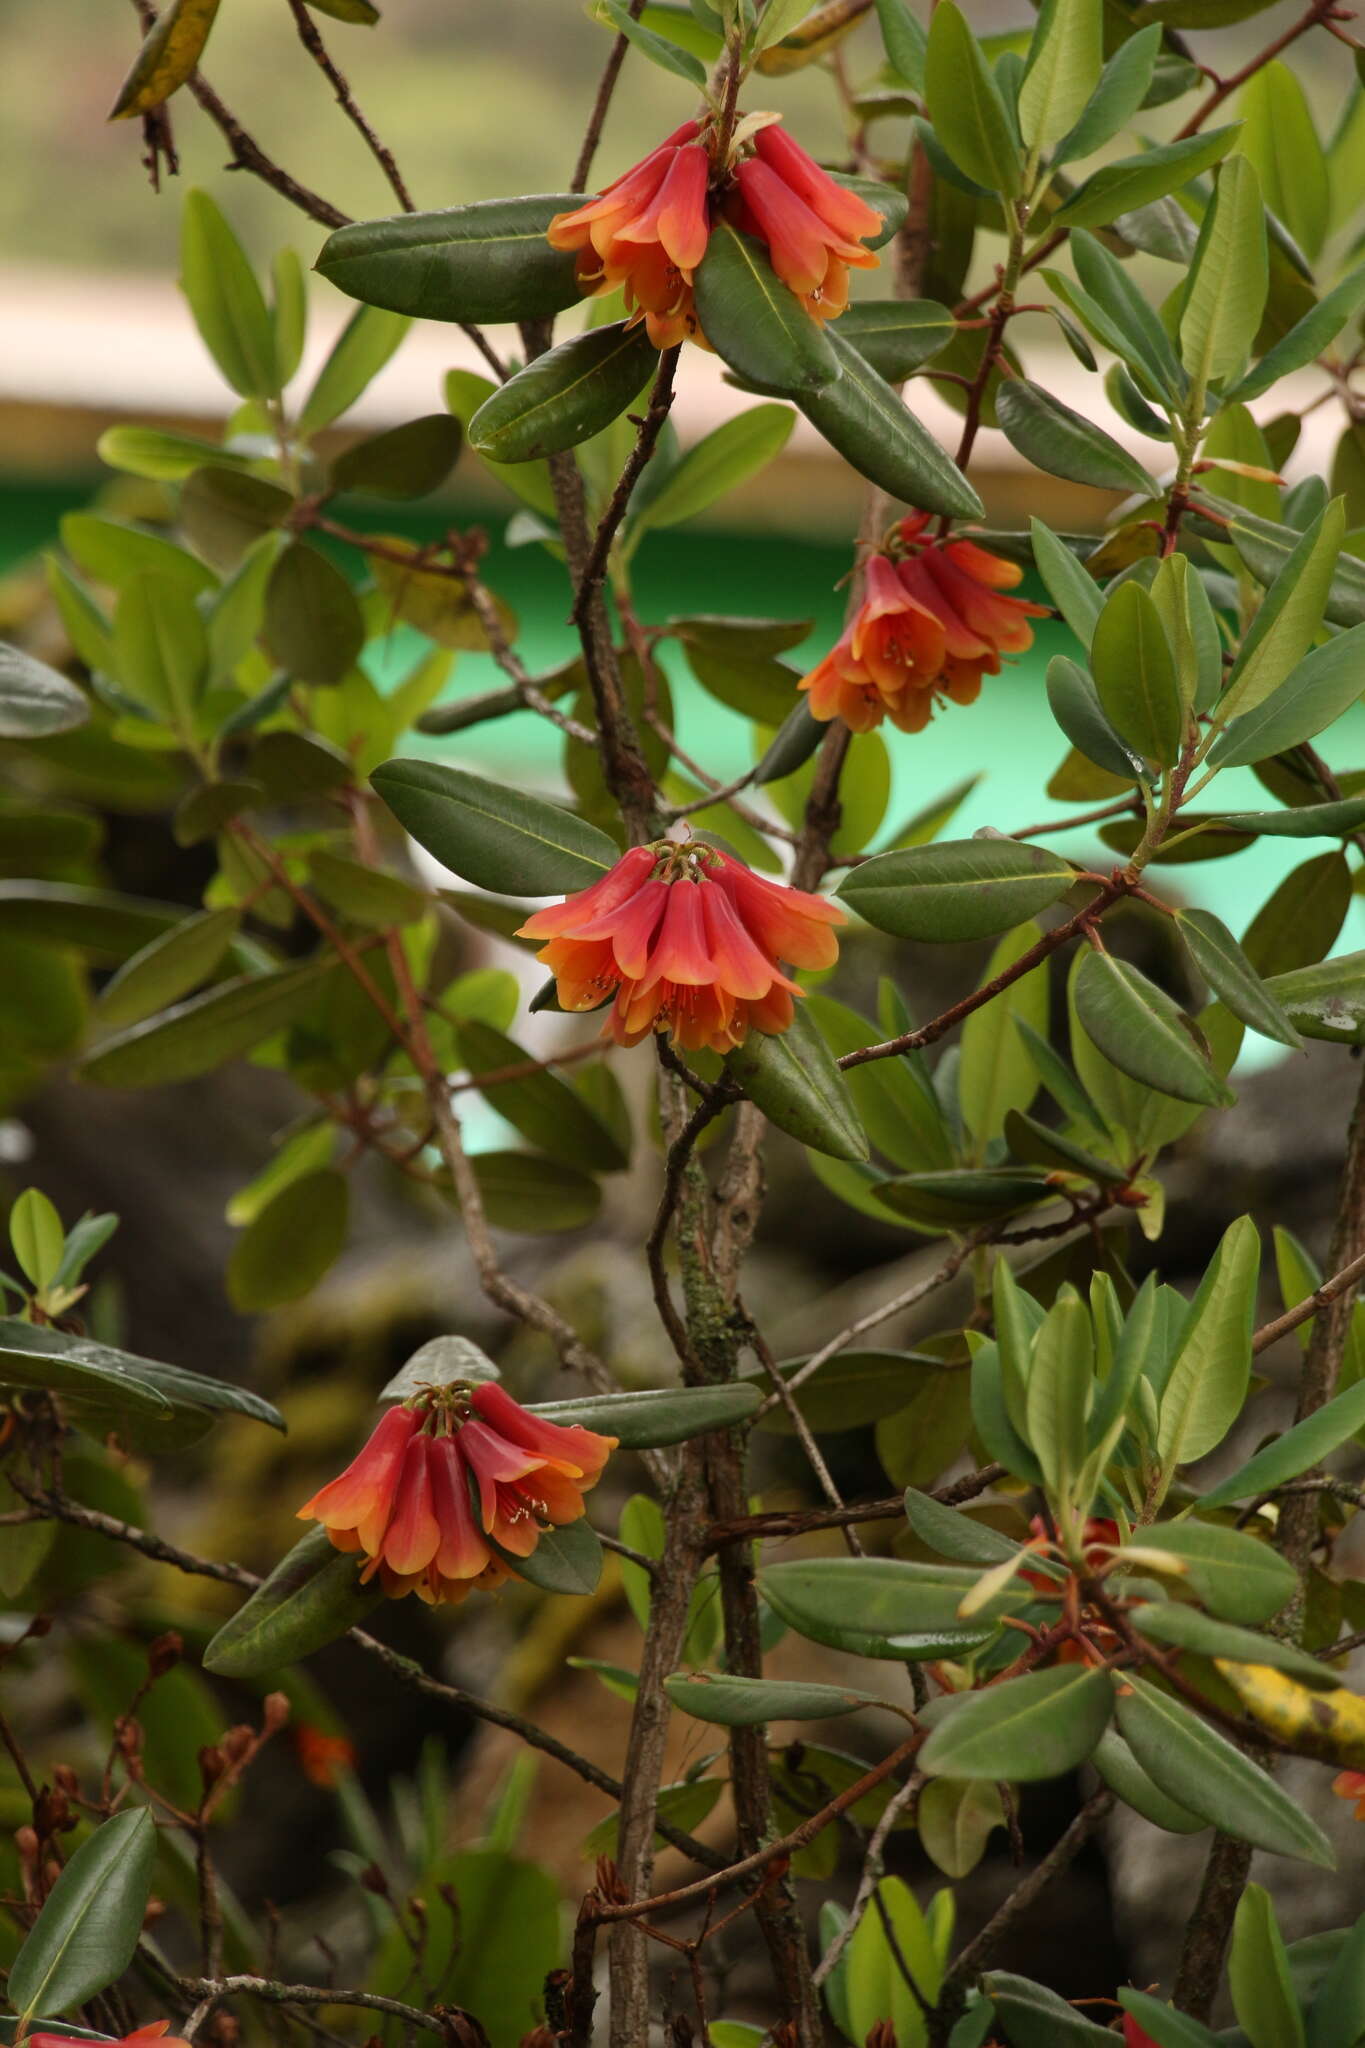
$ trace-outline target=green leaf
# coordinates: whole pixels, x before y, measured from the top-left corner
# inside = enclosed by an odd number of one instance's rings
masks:
[[[1133,115],[1145,104],[1162,42],[1160,27],[1151,25],[1126,38],[1105,65],[1087,104],[1052,153],[1052,164],[1059,165],[1091,156],[1127,126]]]
[[[310,438],[348,410],[390,359],[410,329],[410,320],[376,307],[362,306],[352,315],[328,354],[300,411],[296,427],[301,437]]]
[[[344,574],[315,548],[296,540],[283,551],[272,569],[266,593],[265,634],[276,660],[296,681],[332,686],[342,681],[356,661],[365,643],[364,619]]]
[[[413,317],[469,323],[540,320],[551,317],[580,299],[574,255],[552,249],[545,237],[554,215],[582,205],[582,195],[566,194],[493,199],[443,211],[407,214],[338,228],[324,244],[315,267],[338,289],[373,306]]]
[[[153,574],[134,577],[120,594],[115,615],[113,652],[119,680],[127,690],[182,735],[190,730],[196,704],[207,676],[208,646],[204,623],[192,597],[180,583]]]
[[[1120,2004],[1143,2028],[1157,2048],[1214,2048],[1217,2038],[1205,2026],[1172,2007],[1161,2002],[1154,1996],[1123,1987],[1119,1994]]]
[[[1265,975],[1283,973],[1322,961],[1338,937],[1350,900],[1350,876],[1342,851],[1338,850],[1307,860],[1288,874],[1254,918],[1242,938],[1243,950],[1258,973]]]
[[[1094,681],[1087,671],[1068,657],[1059,655],[1049,662],[1046,679],[1049,706],[1060,729],[1081,755],[1108,773],[1133,781],[1146,780],[1150,773],[1140,755],[1127,745],[1105,715]]]
[[[1293,325],[1237,384],[1224,394],[1224,403],[1245,402],[1264,393],[1286,376],[1319,357],[1365,301],[1365,263],[1357,266]]]
[[[1331,206],[1327,165],[1301,81],[1282,60],[1259,66],[1240,91],[1237,110],[1243,125],[1238,147],[1256,169],[1264,203],[1311,262],[1318,258],[1328,230]]]
[[[586,1520],[579,1520],[562,1527],[553,1527],[541,1534],[534,1550],[525,1558],[503,1550],[489,1537],[489,1547],[509,1565],[517,1576],[544,1591],[586,1597],[596,1591],[603,1570],[604,1552],[597,1534]]]
[[[1241,376],[1263,315],[1268,288],[1268,262],[1264,211],[1256,172],[1245,156],[1233,155],[1221,167],[1213,200],[1206,214],[1188,277],[1180,320],[1181,357],[1196,392],[1205,394],[1212,383]]]
[[[1220,720],[1243,716],[1265,703],[1290,677],[1306,655],[1320,627],[1344,533],[1345,520],[1343,500],[1335,498],[1303,536],[1261,602],[1228,677],[1227,686],[1217,708]]]
[[[1018,1554],[1019,1546],[990,1526],[913,1488],[908,1488],[905,1495],[905,1510],[910,1527],[919,1538],[939,1555],[957,1563],[987,1567],[1002,1564]]]
[[[121,1027],[141,1022],[157,1010],[184,997],[215,973],[237,932],[241,918],[235,909],[198,913],[153,940],[131,957],[101,991],[96,1008],[96,1018],[103,1027]]]
[[[892,496],[927,511],[968,519],[984,517],[984,508],[976,491],[894,389],[836,328],[829,331],[828,341],[840,371],[837,380],[817,389],[793,392],[803,412],[824,438],[864,476]]]
[[[1106,490],[1155,494],[1156,486],[1143,468],[1122,446],[1085,416],[1068,407],[1040,387],[1021,377],[1003,380],[994,400],[999,426],[1012,446],[1036,467],[1050,474]]]
[[[745,1043],[725,1057],[728,1072],[775,1125],[816,1150],[838,1159],[860,1161],[868,1159],[869,1147],[846,1086],[817,1027],[799,1004],[791,1027],[779,1037],[751,1031]]]
[[[1069,1665],[1026,1674],[966,1696],[934,1726],[917,1762],[929,1777],[976,1778],[1025,1783],[1059,1776],[1088,1759],[1108,1724],[1113,1710],[1113,1689],[1108,1673]]]
[[[922,1788],[916,1807],[916,1824],[922,1846],[938,1869],[951,1878],[960,1879],[970,1874],[982,1860],[991,1832],[1007,1824],[999,1788],[991,1782],[935,1779]]]
[[[271,399],[278,396],[279,383],[272,325],[261,289],[237,238],[215,202],[203,191],[192,190],[186,197],[182,218],[181,284],[202,339],[228,383],[244,398]]]
[[[706,86],[707,76],[705,67],[698,57],[640,24],[618,0],[592,0],[591,13],[598,22],[611,25],[656,65],[686,80],[702,91]]]
[[[203,1669],[228,1678],[251,1678],[274,1672],[305,1657],[359,1623],[384,1597],[378,1584],[363,1586],[358,1582],[362,1559],[336,1550],[322,1528],[313,1528],[299,1540],[231,1619],[218,1630],[203,1653]]]
[[[675,525],[691,518],[764,468],[784,449],[796,417],[785,405],[767,404],[752,408],[718,426],[689,449],[636,520],[634,531]]]
[[[942,1565],[926,1566],[896,1559],[834,1557],[771,1564],[760,1576],[760,1591],[785,1623],[814,1641],[861,1656],[912,1661],[964,1655],[996,1635],[994,1620],[978,1615],[969,1626],[960,1622],[957,1608],[978,1577],[977,1571]]]
[[[857,351],[877,374],[893,385],[902,383],[917,369],[947,346],[958,330],[951,311],[932,299],[907,300],[863,300],[852,303],[839,318],[839,337]],[[890,0],[890,4],[902,5],[902,0]]]
[[[577,891],[601,879],[620,857],[618,847],[607,835],[559,807],[457,769],[424,761],[392,760],[374,772],[372,784],[405,829],[442,864],[479,888],[534,896]]]
[[[1290,1643],[1268,1634],[1221,1621],[1182,1601],[1142,1602],[1128,1611],[1135,1629],[1155,1642],[1192,1651],[1201,1656],[1263,1665],[1290,1673],[1310,1684],[1330,1689],[1340,1685],[1339,1674]]]
[[[1069,245],[1081,291],[1079,296],[1058,273],[1044,273],[1059,284],[1066,301],[1081,312],[1089,329],[1146,382],[1155,396],[1174,402],[1183,396],[1187,379],[1162,322],[1123,264],[1091,233],[1073,230]]]
[[[925,58],[925,95],[935,133],[952,160],[970,177],[989,190],[1012,198],[1022,190],[1022,165],[1003,98],[979,44],[954,0],[941,0],[932,17]]]
[[[1238,1839],[1275,1853],[1296,1857],[1328,1869],[1335,1868],[1335,1856],[1323,1832],[1279,1785],[1182,1703],[1162,1693],[1150,1681],[1130,1673],[1115,1705],[1119,1729],[1139,1762],[1159,1787],[1182,1805]]]
[[[1214,1071],[1195,1038],[1194,1029],[1173,1000],[1129,963],[1091,950],[1083,958],[1074,983],[1075,1011],[1088,1037],[1120,1071],[1146,1086],[1182,1101],[1227,1106],[1237,1098]]]
[[[877,1702],[875,1696],[829,1684],[741,1677],[724,1674],[677,1675],[664,1679],[664,1690],[673,1704],[699,1721],[734,1727],[750,1727],[778,1720],[826,1720]]]
[[[1223,684],[1222,642],[1217,619],[1203,581],[1184,555],[1174,554],[1161,561],[1150,591],[1172,651],[1181,699],[1186,709],[1207,710],[1215,703]]]
[[[942,1361],[929,1353],[847,1350],[830,1359],[809,1382],[803,1382],[792,1394],[793,1403],[810,1429],[819,1434],[866,1427],[904,1409],[922,1389],[928,1375],[942,1371]],[[759,1426],[772,1434],[795,1436],[796,1427],[783,1403],[764,1416]],[[803,1356],[780,1362],[779,1371],[788,1380],[807,1362]],[[770,1390],[769,1376],[761,1370],[753,1372],[750,1381],[762,1394]]]
[[[1018,96],[1018,115],[1023,142],[1032,150],[1055,142],[1070,131],[1085,109],[1100,80],[1103,63],[1101,9],[1100,0],[1042,0]]]
[[[1343,1942],[1335,1960],[1316,1988],[1308,2018],[1308,2048],[1339,2048],[1342,2041],[1357,2043],[1365,2028],[1365,1919],[1363,1915]],[[1296,1943],[1291,1951],[1291,1961],[1300,1945]]]
[[[958,1083],[959,1107],[972,1143],[971,1158],[985,1164],[990,1143],[1000,1135],[1010,1110],[1027,1110],[1038,1090],[1037,1071],[1016,1026],[1021,1019],[1041,1034],[1046,1032],[1049,1008],[1047,967],[1045,962],[1007,987],[998,997],[970,1014],[963,1025]],[[1041,927],[1029,922],[1006,934],[995,947],[983,976],[983,987],[1011,968],[1042,936]]]
[[[194,596],[217,585],[215,573],[182,547],[141,527],[120,523],[93,514],[76,512],[65,515],[59,524],[63,546],[86,575],[96,582],[119,590],[133,577],[151,572],[181,582]]]
[[[1056,1993],[1026,1979],[1003,1972],[992,1972],[982,1983],[992,2002],[992,2010],[999,2015],[1007,2028],[1013,2048],[1105,2048],[1106,2037],[1111,2043],[1114,2037],[1083,2016]]]
[[[1136,1532],[1134,1542],[1144,1569],[1162,1569],[1167,1556],[1180,1580],[1212,1613],[1232,1623],[1254,1625],[1269,1622],[1295,1593],[1296,1580],[1291,1566],[1262,1540],[1220,1525],[1190,1519],[1153,1525]]]
[[[1103,593],[1073,554],[1042,521],[1034,517],[1029,523],[1035,564],[1049,594],[1083,647],[1088,651],[1103,604]]]
[[[132,1416],[164,1418],[170,1414],[171,1401],[143,1375],[144,1361],[126,1353],[10,1317],[0,1318],[0,1384],[55,1393],[80,1403],[120,1409]]]
[[[1196,909],[1175,912],[1179,930],[1198,969],[1211,988],[1244,1023],[1274,1041],[1302,1050],[1302,1039],[1224,924],[1210,912]]]
[[[874,0],[887,60],[893,72],[917,92],[923,93],[928,34],[904,0]]]
[[[492,1084],[479,1089],[491,1107],[535,1146],[566,1163],[598,1171],[616,1171],[629,1164],[629,1157],[607,1126],[564,1079],[547,1068],[519,1079]],[[476,1081],[483,1075],[530,1062],[533,1057],[503,1032],[480,1020],[463,1019],[455,1030],[459,1057]]]
[[[960,1231],[982,1222],[993,1222],[1049,1199],[1054,1191],[1046,1175],[1005,1168],[966,1168],[937,1172],[912,1173],[873,1183],[879,1199],[896,1212],[928,1228]]]
[[[700,640],[684,629],[679,634],[690,669],[709,694],[743,716],[767,726],[780,726],[792,707],[798,678],[793,668],[766,655],[752,653],[743,634],[728,637],[721,632],[710,633]],[[720,823],[718,828],[724,834],[729,824]]]
[[[1228,523],[1216,527],[1206,522],[1202,529],[1205,536],[1221,542],[1230,542],[1251,572],[1262,584],[1269,585],[1301,540],[1299,531],[1238,507],[1228,499],[1218,499],[1214,504]],[[1353,627],[1365,621],[1365,564],[1345,552],[1337,564],[1326,606],[1326,619],[1334,624]]]
[[[290,968],[239,978],[212,988],[107,1039],[86,1056],[82,1066],[83,1078],[97,1085],[115,1087],[152,1087],[197,1077],[246,1052],[300,1016],[315,1003],[324,977],[338,971],[332,959],[324,957]]]
[[[829,385],[840,376],[840,361],[823,326],[809,315],[800,300],[777,278],[761,245],[722,220],[712,227],[705,256],[695,272],[694,287],[697,315],[709,343],[741,378],[784,395],[801,396]]]
[[[1210,762],[1219,768],[1238,766],[1270,758],[1310,738],[1340,717],[1360,696],[1360,664],[1365,654],[1365,628],[1364,624],[1339,635],[1309,653],[1262,703],[1230,724],[1210,752]]]
[[[36,2014],[59,2014],[78,2007],[116,1981],[132,1960],[149,1899],[156,1848],[156,1832],[150,1810],[141,1807],[117,1814],[97,1827],[65,1865],[11,1966],[6,1994],[23,2022],[30,2022]]]
[[[1095,628],[1091,651],[1091,664],[1100,704],[1110,724],[1140,755],[1163,766],[1172,766],[1179,758],[1185,732],[1185,714],[1171,650],[1160,615],[1149,593],[1136,581],[1123,582],[1109,594]]]
[[[528,1234],[570,1231],[594,1222],[602,1204],[599,1184],[589,1174],[537,1154],[520,1151],[491,1151],[478,1154],[471,1161],[487,1220],[494,1228]]]
[[[289,1182],[253,1219],[232,1252],[227,1271],[227,1290],[235,1308],[244,1313],[270,1309],[308,1294],[332,1266],[346,1241],[350,1185],[341,1173],[324,1168]]]
[[[578,1425],[616,1437],[622,1450],[671,1446],[717,1429],[737,1427],[749,1417],[760,1402],[761,1390],[748,1384],[725,1384],[712,1386],[639,1390],[619,1394],[583,1396],[557,1402],[533,1404],[530,1411],[562,1426]]]
[[[109,119],[125,119],[147,114],[163,104],[195,72],[218,10],[219,0],[170,0],[147,34],[111,110]]]
[[[85,724],[91,712],[85,694],[64,676],[42,662],[9,645],[0,642],[0,739],[32,740],[67,731]]]
[[[1074,870],[1065,860],[1045,849],[1005,839],[979,838],[961,841],[945,841],[878,855],[856,867],[837,892],[848,905],[878,929],[897,937],[941,942],[977,940],[1018,925],[1059,898],[1074,882]]]
[[[470,446],[483,457],[505,463],[535,460],[572,447],[606,428],[637,398],[657,363],[657,354],[643,326],[621,322],[589,329],[537,357],[492,394],[473,416],[469,428]]]
[[[105,464],[133,475],[161,481],[180,481],[208,463],[231,468],[245,468],[247,458],[219,445],[182,434],[147,427],[121,424],[106,429],[96,442],[96,452]]]
[[[1201,1816],[1192,1813],[1160,1789],[1137,1761],[1128,1745],[1112,1725],[1104,1733],[1090,1760],[1103,1782],[1140,1816],[1168,1832],[1186,1834],[1202,1831],[1208,1824]]]
[[[1282,811],[1240,812],[1223,814],[1218,822],[1230,830],[1274,837],[1307,838],[1346,836],[1365,826],[1365,798],[1355,797],[1321,804],[1306,804]]]
[[[448,413],[426,414],[350,447],[331,466],[330,483],[335,490],[361,492],[386,498],[409,499],[428,495],[446,480],[458,457],[463,437],[459,422]]]
[[[1245,1402],[1251,1359],[1251,1340],[1260,1263],[1260,1242],[1253,1222],[1245,1215],[1228,1227],[1194,1297],[1161,1399],[1157,1448],[1168,1478],[1178,1464],[1192,1462],[1220,1443]]]
[[[1199,1506],[1205,1510],[1263,1494],[1310,1470],[1365,1426],[1365,1379],[1355,1383],[1260,1451],[1200,1498]]]
[[[48,1197],[37,1187],[29,1187],[14,1200],[9,1219],[10,1242],[21,1269],[36,1291],[41,1293],[52,1284],[62,1263],[65,1234],[58,1212]]]
[[[1070,1499],[1086,1459],[1088,1444],[1087,1424],[1094,1386],[1094,1343],[1089,1308],[1067,1287],[1060,1292],[1034,1341],[1026,1388],[1024,1433],[1042,1468],[1052,1499]]]
[[[945,1169],[953,1163],[953,1145],[929,1076],[919,1060],[894,1057],[863,1064],[846,1072],[845,1081],[856,1111],[874,1147],[897,1165],[909,1169]],[[807,998],[808,1006],[835,1058],[882,1040],[885,1033],[830,997],[816,991]]]
[[[1352,1045],[1360,1043],[1365,1026],[1365,951],[1336,957],[1271,977],[1266,986],[1303,1036]]]
[[[430,902],[426,892],[401,876],[391,874],[358,860],[321,847],[309,859],[309,872],[316,889],[325,901],[349,920],[378,930],[413,922],[424,914]]]
[[[281,526],[293,509],[294,501],[288,492],[264,480],[221,465],[199,466],[184,484],[179,505],[181,524],[195,551],[220,571],[232,570],[263,535]]]
[[[1181,189],[1227,154],[1238,132],[1238,124],[1231,124],[1203,135],[1152,147],[1135,155],[1116,159],[1090,175],[1051,216],[1048,229],[1108,227],[1119,218]]]

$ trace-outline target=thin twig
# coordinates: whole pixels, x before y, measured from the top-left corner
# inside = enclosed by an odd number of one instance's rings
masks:
[[[606,60],[569,188],[571,192],[580,193],[586,190],[593,162],[619,75],[629,47],[629,39],[623,34],[618,33]],[[633,20],[638,20],[646,0],[628,0],[627,11]]]
[[[357,104],[349,83],[331,57],[303,0],[288,0],[299,38],[309,56],[322,72],[332,87],[337,102],[375,159],[404,212],[415,211],[414,203],[392,153],[380,139]]]
[[[681,349],[680,343],[661,352],[647,412],[640,421],[636,440],[597,528],[586,561],[578,577],[569,620],[580,627],[598,595],[607,570],[612,545],[640,476],[652,457],[673,403],[674,380]]]

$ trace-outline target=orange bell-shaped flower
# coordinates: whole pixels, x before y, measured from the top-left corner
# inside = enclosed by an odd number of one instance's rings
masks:
[[[799,988],[777,963],[813,969],[832,965],[839,947],[832,927],[844,921],[843,910],[821,898],[759,877],[736,859],[706,845],[660,842],[629,851],[599,883],[531,916],[520,934],[547,941],[537,956],[555,975],[561,1007],[573,1011],[591,1010],[616,995],[604,1034],[631,1046],[653,1031],[666,1031],[685,1050],[707,1046],[723,1054],[743,1042],[751,1028],[774,1035],[789,1028]]]

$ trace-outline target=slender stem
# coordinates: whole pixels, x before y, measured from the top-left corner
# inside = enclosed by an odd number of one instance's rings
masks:
[[[612,545],[639,478],[654,453],[673,402],[675,375],[682,345],[662,351],[647,411],[640,423],[637,437],[594,536],[586,561],[576,579],[576,592],[570,616],[573,624],[581,626],[591,605],[599,596],[606,574]]]
[[[629,39],[623,34],[617,34],[605,63],[569,188],[572,193],[586,192],[593,162],[620,72],[629,47]],[[638,20],[646,0],[627,0],[627,11],[633,20]]]
[[[332,58],[303,0],[288,0],[299,38],[305,49],[331,85],[337,102],[375,159],[404,212],[414,211],[414,203],[392,153],[380,139],[358,105],[348,81]]]

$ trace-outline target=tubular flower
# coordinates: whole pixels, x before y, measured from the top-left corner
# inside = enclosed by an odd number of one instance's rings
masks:
[[[291,1737],[305,1776],[316,1786],[329,1788],[335,1785],[340,1771],[353,1769],[357,1760],[354,1746],[346,1737],[329,1733],[308,1722],[295,1722],[291,1728]]]
[[[1124,2048],[1157,2048],[1155,2041],[1131,2013],[1125,2013],[1123,2035]]]
[[[983,675],[1000,673],[1002,655],[1022,652],[1032,644],[1031,617],[1046,616],[1046,608],[1006,594],[1022,579],[1022,570],[966,539],[928,536],[929,514],[904,518],[892,531],[885,550],[868,560],[864,600],[832,651],[801,680],[814,716],[823,720],[841,716],[854,732],[868,731],[888,717],[902,731],[918,732],[930,721],[938,697],[966,704],[978,697]]]
[[[112,2048],[190,2048],[183,2039],[169,2034],[170,2021],[164,2019],[144,2025],[116,2041]],[[56,2033],[36,2032],[26,2037],[33,2048],[87,2048],[88,2035],[85,2040]]]
[[[623,286],[629,311],[644,319],[651,339],[659,349],[669,348],[697,330],[692,303],[692,276],[706,250],[709,233],[707,196],[711,165],[698,122],[690,121],[678,129],[651,153],[583,206],[554,216],[547,234],[553,248],[576,252],[580,287],[592,295]]]
[[[836,317],[848,306],[848,269],[878,267],[880,258],[862,244],[882,230],[882,215],[828,174],[779,126],[766,126],[753,137],[754,155],[737,166],[735,181],[739,195],[736,223],[766,243],[774,270],[818,320]]]
[[[565,1525],[584,1514],[583,1496],[595,1483],[616,1440],[581,1428],[557,1426],[529,1413],[492,1383],[433,1389],[385,1415],[351,1466],[298,1510],[300,1518],[320,1520],[337,1549],[365,1553],[362,1583],[377,1575],[386,1593],[395,1598],[413,1590],[427,1603],[459,1604],[475,1584],[491,1589],[512,1574],[500,1551],[528,1557],[547,1527]]]
[[[537,956],[555,976],[562,1008],[587,1011],[616,996],[604,1035],[631,1046],[653,1031],[667,1031],[676,1045],[726,1052],[742,1043],[751,1029],[776,1035],[790,1027],[799,988],[778,965],[779,959],[799,968],[825,968],[837,958],[838,942],[832,927],[845,921],[841,909],[817,896],[762,879],[736,859],[706,845],[661,842],[629,851],[597,884],[533,915],[520,934],[547,941]]]
[[[818,320],[835,317],[847,307],[849,267],[875,268],[880,258],[864,244],[883,229],[882,215],[827,173],[781,129],[775,116],[760,115],[757,130],[741,122],[738,143],[722,162],[715,129],[690,120],[592,199],[553,218],[547,232],[552,247],[576,253],[579,285],[590,296],[622,287],[631,317],[644,320],[654,346],[664,350],[690,337],[702,343],[693,300],[693,277],[706,252],[712,222],[719,213],[766,245],[775,271]]]
[[[1338,1797],[1354,1802],[1354,1818],[1365,1822],[1365,1772],[1346,1770],[1338,1774],[1333,1780],[1332,1791]]]

